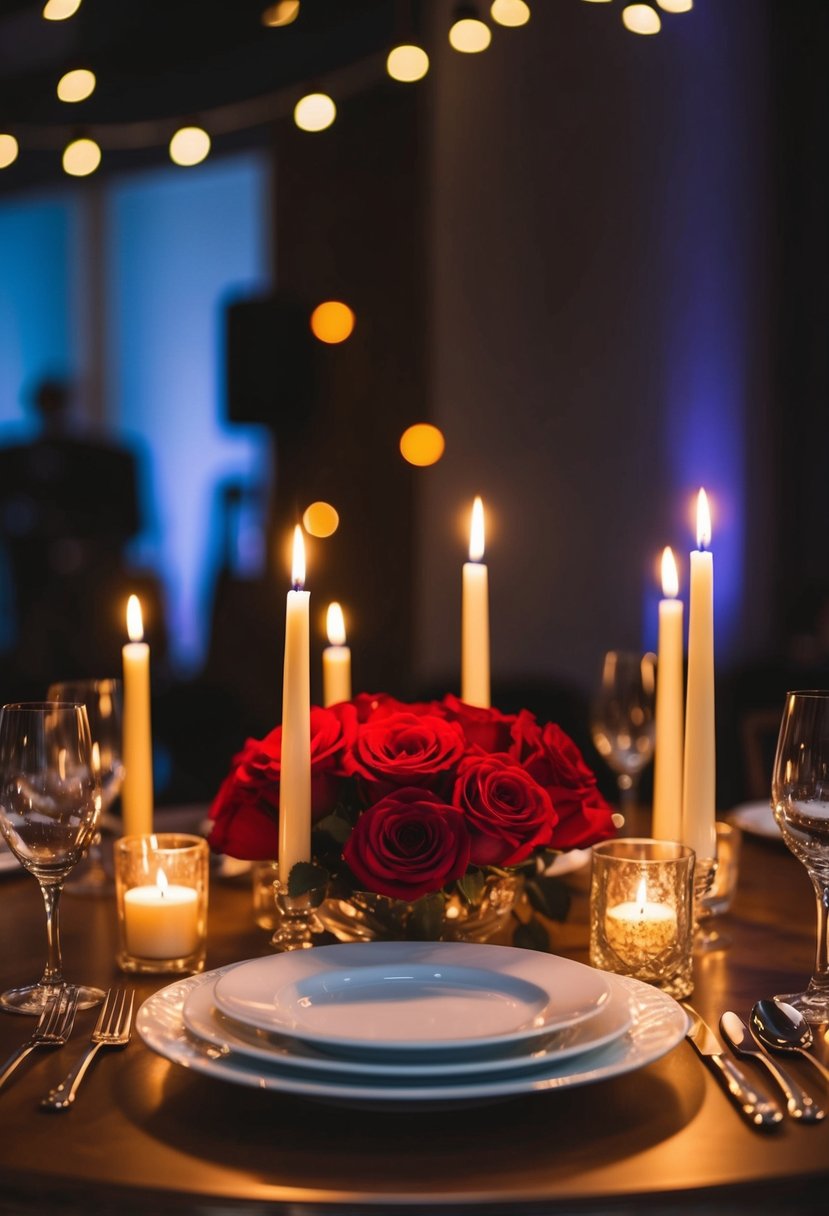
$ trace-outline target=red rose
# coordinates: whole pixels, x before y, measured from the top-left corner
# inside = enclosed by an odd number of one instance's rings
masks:
[[[281,765],[281,725],[267,734],[262,740],[249,739],[234,759],[232,773],[222,784],[209,813],[213,823],[209,841],[214,851],[250,860],[274,858],[277,854],[279,793]],[[313,706],[310,716],[312,788],[312,815],[317,819],[332,811],[338,800],[339,780],[344,774],[344,756],[356,730],[356,716],[353,707],[347,705],[337,706],[337,712]]]
[[[526,859],[535,847],[550,844],[557,817],[549,796],[523,767],[506,755],[478,755],[469,757],[461,763],[452,802],[462,810],[472,841],[471,860],[474,865],[513,866]]]
[[[448,719],[459,723],[469,744],[490,753],[495,752],[501,753],[507,751],[511,742],[511,729],[516,720],[515,715],[506,715],[493,708],[483,708],[470,705],[460,700],[451,693],[443,698],[442,709]]]
[[[551,843],[553,848],[566,850],[590,845],[615,835],[611,808],[597,788],[596,778],[585,762],[577,746],[557,724],[548,723],[542,730],[531,715],[522,710],[513,729],[513,745],[509,752],[549,795],[558,818]]]
[[[393,898],[413,901],[431,892],[437,892],[447,883],[460,878],[466,871],[470,854],[470,842],[463,817],[456,808],[446,804],[431,791],[406,787],[388,795],[360,815],[343,849],[343,857],[364,889]]]
[[[362,724],[371,720],[388,717],[401,712],[421,716],[425,714],[431,715],[439,712],[439,708],[433,703],[404,703],[384,693],[359,693],[350,703],[356,711],[358,723]]]
[[[442,791],[454,775],[456,766],[464,751],[464,738],[460,726],[428,713],[395,712],[383,717],[372,718],[358,727],[356,738],[345,758],[348,772],[357,777],[364,800],[370,804],[394,790],[406,787],[419,787]]]

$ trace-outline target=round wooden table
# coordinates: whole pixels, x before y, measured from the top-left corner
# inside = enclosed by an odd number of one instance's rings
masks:
[[[806,1128],[788,1120],[776,1131],[761,1135],[744,1123],[686,1041],[648,1069],[597,1084],[478,1107],[423,1113],[366,1113],[324,1106],[287,1096],[236,1087],[189,1073],[150,1052],[136,1035],[128,1049],[99,1056],[72,1110],[55,1116],[39,1109],[38,1101],[65,1073],[95,1025],[95,1010],[79,1014],[70,1046],[36,1053],[0,1095],[0,1212],[291,1213],[439,1212],[446,1213],[694,1212],[823,1211],[829,1182],[829,1122]],[[756,998],[802,986],[810,971],[814,946],[814,897],[805,871],[778,842],[745,837],[738,897],[724,925],[734,939],[729,950],[697,958],[694,1003],[713,1026],[726,1007],[745,1015]],[[23,872],[0,878],[0,986],[5,987],[37,977],[44,955],[43,907],[35,881]],[[115,901],[64,896],[62,924],[66,975],[102,985],[125,982],[115,968]],[[268,953],[267,935],[253,924],[249,881],[212,879],[207,967]],[[587,961],[587,870],[570,876],[575,896],[569,921],[551,930],[556,952]],[[31,1020],[0,1013],[0,1059],[29,1034]],[[817,1073],[796,1061],[791,1068],[815,1092],[827,1096]],[[147,977],[135,985],[142,1000],[164,983]]]

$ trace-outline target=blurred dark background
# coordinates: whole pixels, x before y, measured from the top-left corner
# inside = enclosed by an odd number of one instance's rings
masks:
[[[486,502],[494,703],[558,718],[590,753],[587,709],[606,648],[655,649],[659,551],[673,544],[686,596],[696,488],[705,484],[714,512],[720,806],[764,796],[777,718],[786,688],[826,685],[829,663],[829,503],[819,460],[829,438],[827,167],[829,7],[823,0],[699,0],[683,15],[661,11],[662,31],[649,38],[623,28],[621,0],[531,0],[529,24],[505,29],[479,4],[493,40],[482,54],[458,54],[446,39],[456,6],[443,0],[303,0],[290,25],[263,25],[267,3],[149,0],[130,6],[87,0],[69,21],[44,22],[40,2],[0,5],[0,135],[14,135],[20,154],[0,172],[0,699],[40,698],[53,680],[118,674],[128,593],[141,595],[152,653],[158,801],[209,800],[239,743],[278,721],[289,531],[313,501],[331,502],[340,517],[335,533],[309,542],[314,697],[328,600],[344,603],[358,691],[384,689],[402,697],[458,690],[461,572],[471,498]],[[405,463],[397,446],[403,430],[418,421],[438,425],[447,441],[443,459],[427,469]],[[354,332],[338,345],[319,341],[308,326],[313,308],[327,299],[349,304]],[[171,165],[166,145],[176,128],[193,124],[211,133],[211,156],[193,168]],[[415,84],[390,80],[384,65],[389,48],[412,40],[429,52],[430,72]],[[336,100],[337,120],[323,132],[299,131],[291,114],[302,94],[323,91]],[[101,168],[81,179],[61,171],[62,148],[81,135],[101,144]],[[56,99],[57,78],[75,66],[96,71],[96,92],[72,106]]]

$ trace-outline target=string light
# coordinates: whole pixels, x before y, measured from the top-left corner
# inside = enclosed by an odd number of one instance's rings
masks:
[[[523,0],[493,0],[490,11],[490,15],[495,22],[505,27],[516,28],[527,24],[530,19],[531,14],[529,5]]]
[[[0,133],[0,169],[8,168],[17,158],[19,150],[18,142],[15,137],[7,133]]]
[[[658,33],[661,28],[661,20],[658,13],[647,4],[638,3],[627,6],[622,12],[622,21],[626,28],[631,32],[644,35],[652,35]]]
[[[403,44],[392,48],[387,58],[387,72],[391,78],[401,82],[413,82],[422,79],[427,73],[429,69],[429,59],[425,50],[418,46],[411,44]]]
[[[263,25],[273,28],[286,26],[293,23],[298,17],[300,10],[300,0],[280,0],[280,2],[270,5],[262,13],[261,20]]]
[[[336,117],[336,107],[331,97],[323,93],[314,93],[305,96],[298,101],[294,109],[294,120],[297,126],[304,131],[315,132],[324,130],[332,125]]]
[[[438,462],[443,455],[445,448],[445,440],[441,431],[432,424],[420,423],[411,426],[405,430],[400,440],[400,450],[403,457],[408,463],[418,467],[427,467]]]
[[[101,149],[95,141],[88,138],[80,138],[70,143],[64,150],[62,160],[63,169],[68,175],[80,177],[88,176],[97,169],[101,161]]]
[[[169,154],[172,161],[179,166],[190,167],[202,162],[210,152],[211,141],[207,132],[200,127],[189,126],[177,130],[172,137],[169,144]]]
[[[693,7],[693,0],[657,0],[657,4],[666,12],[673,14],[679,14],[691,11]]]
[[[57,85],[57,95],[60,100],[67,103],[75,103],[86,99],[94,92],[96,85],[96,76],[90,69],[75,69],[64,74],[60,79]]]
[[[69,18],[75,14],[80,7],[82,0],[47,0],[42,13],[43,18],[50,21],[61,21]]]
[[[448,34],[450,45],[457,51],[467,54],[479,53],[487,49],[491,41],[491,32],[488,26],[475,14],[475,10],[462,7],[457,10],[457,17],[450,29]]]
[[[308,506],[303,514],[302,520],[304,529],[309,535],[319,538],[327,538],[335,533],[339,525],[339,513],[331,504],[325,501],[316,501]]]
[[[313,311],[310,318],[310,326],[314,335],[318,340],[331,345],[338,344],[348,339],[353,331],[355,324],[355,315],[352,309],[343,302],[331,300],[320,303]]]

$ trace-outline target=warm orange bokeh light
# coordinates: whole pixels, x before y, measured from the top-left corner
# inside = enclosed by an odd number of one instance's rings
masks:
[[[424,467],[432,465],[439,461],[445,451],[445,441],[442,433],[436,426],[421,423],[409,427],[403,434],[400,441],[400,451],[406,461],[415,466]]]
[[[332,505],[324,501],[316,501],[308,506],[303,515],[303,526],[309,535],[319,538],[326,538],[332,536],[339,526],[339,514]]]
[[[343,302],[330,300],[319,304],[311,314],[310,323],[312,331],[317,339],[327,344],[338,344],[348,339],[352,334],[355,324],[355,315],[351,308]]]

